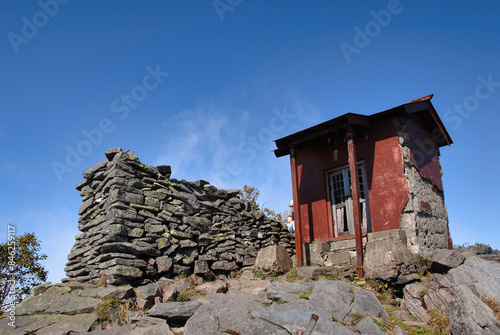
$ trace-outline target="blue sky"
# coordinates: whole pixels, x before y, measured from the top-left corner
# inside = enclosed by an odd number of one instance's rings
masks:
[[[498,133],[500,97],[500,2],[490,1],[289,1],[226,0],[214,1],[78,1],[74,0],[4,1],[0,2],[0,204],[0,241],[7,241],[7,224],[14,224],[17,235],[32,231],[41,239],[50,281],[57,282],[64,276],[64,263],[74,241],[81,198],[73,186],[82,180],[82,170],[104,158],[104,152],[113,146],[135,151],[145,164],[172,164],[173,178],[190,180],[205,179],[222,188],[242,188],[246,183],[261,190],[261,204],[283,212],[292,196],[288,157],[275,158],[273,140],[348,112],[372,114],[433,93],[433,103],[455,143],[441,150],[445,196],[454,244],[482,242],[500,249],[498,153]]]

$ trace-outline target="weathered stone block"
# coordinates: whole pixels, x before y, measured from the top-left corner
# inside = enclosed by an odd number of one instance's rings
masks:
[[[268,273],[274,271],[277,273],[285,273],[293,268],[293,262],[285,248],[282,246],[273,245],[259,251],[255,265],[256,269],[258,269]]]

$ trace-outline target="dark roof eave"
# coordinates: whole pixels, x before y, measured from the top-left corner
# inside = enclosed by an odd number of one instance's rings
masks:
[[[356,126],[369,126],[369,120],[367,116],[353,113],[348,113],[338,117],[300,131],[274,141],[277,147],[274,151],[276,157],[281,157],[289,154],[291,148],[305,142],[309,141],[345,128],[351,125]]]
[[[433,96],[432,94],[410,102],[369,116],[358,114],[348,113],[314,126],[308,128],[279,139],[275,141],[277,149],[274,150],[276,157],[281,157],[289,154],[291,149],[297,145],[311,140],[334,132],[341,129],[345,128],[350,125],[368,126],[374,121],[378,119],[405,112],[410,113],[423,112],[428,111],[432,117],[432,121],[437,125],[443,136],[445,143],[439,143],[440,147],[446,145],[451,145],[453,142],[439,116],[430,101]]]

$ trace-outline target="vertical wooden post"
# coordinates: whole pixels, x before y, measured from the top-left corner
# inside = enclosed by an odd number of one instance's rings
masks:
[[[299,188],[298,171],[296,163],[296,153],[295,148],[291,148],[290,153],[291,174],[292,180],[292,185],[294,209],[295,238],[296,250],[297,266],[300,267],[304,266],[303,255],[302,229],[300,218],[300,207]]]
[[[357,272],[359,277],[364,277],[363,262],[363,247],[362,236],[361,217],[359,187],[357,168],[356,148],[354,138],[354,132],[352,127],[349,127],[347,131],[348,149],[348,155],[351,178],[351,185],[353,208],[353,214],[355,233],[356,250],[357,260]]]

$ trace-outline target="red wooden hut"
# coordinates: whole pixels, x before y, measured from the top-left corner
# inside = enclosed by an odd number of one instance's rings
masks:
[[[358,251],[358,270],[362,259],[362,236],[374,232],[397,229],[405,230],[408,248],[417,254],[447,247],[450,243],[447,212],[444,203],[441,166],[439,161],[440,147],[453,143],[431,102],[432,94],[394,108],[368,116],[348,113],[277,140],[275,153],[277,157],[290,155],[295,219],[297,256],[300,267],[304,263],[303,251],[305,246],[314,241],[334,241],[340,239],[355,238]]]

